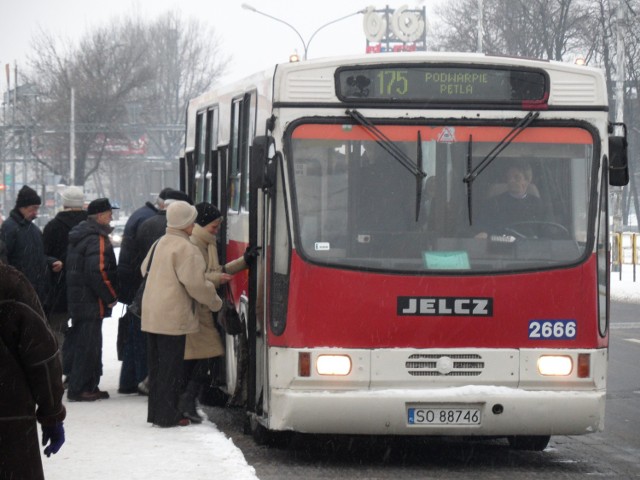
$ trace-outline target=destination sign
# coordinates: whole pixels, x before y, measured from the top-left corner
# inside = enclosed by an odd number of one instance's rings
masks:
[[[400,66],[396,65],[348,67],[337,70],[336,81],[337,96],[344,101],[369,101],[420,102],[444,104],[449,103],[472,103],[515,104],[525,102],[543,102],[548,96],[548,78],[544,71],[532,69],[518,69],[476,65],[464,66],[412,64]]]

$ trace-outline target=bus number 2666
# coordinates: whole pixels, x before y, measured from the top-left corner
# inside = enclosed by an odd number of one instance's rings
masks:
[[[553,340],[558,339],[575,339],[577,332],[577,325],[575,320],[533,320],[529,322],[529,339]]]

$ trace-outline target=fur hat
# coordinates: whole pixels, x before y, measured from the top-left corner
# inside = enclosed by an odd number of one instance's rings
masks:
[[[76,186],[70,186],[65,188],[61,195],[63,203],[63,207],[74,208],[80,208],[84,207],[84,197],[83,188]]]
[[[221,217],[222,215],[218,208],[214,205],[207,202],[203,202],[196,205],[198,215],[196,219],[196,223],[201,226],[204,227],[209,224]]]
[[[184,201],[192,205],[193,203],[189,197],[185,192],[179,190],[171,189],[165,194],[165,203],[169,203],[166,201],[173,201],[177,200]]]
[[[177,200],[168,205],[166,216],[167,220],[167,227],[182,230],[188,227],[194,223],[197,216],[197,212],[196,208],[185,201]]]
[[[170,191],[174,190],[170,187],[166,187],[162,189],[158,195],[158,198],[162,200],[165,200],[167,197],[167,195]]]
[[[38,195],[35,190],[26,185],[24,185],[18,193],[16,200],[16,208],[20,208],[35,205],[41,205],[41,199]]]

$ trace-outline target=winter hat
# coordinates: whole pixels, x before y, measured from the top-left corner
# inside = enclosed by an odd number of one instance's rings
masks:
[[[76,186],[70,186],[65,188],[61,195],[64,207],[73,208],[82,208],[84,205],[84,197],[83,188]]]
[[[164,200],[167,198],[167,194],[171,191],[174,190],[170,187],[164,187],[166,188],[162,189],[158,195],[158,198],[162,200]]]
[[[171,203],[167,209],[166,217],[167,219],[167,227],[182,230],[194,223],[197,216],[197,212],[196,208],[185,201],[178,200]]]
[[[26,185],[24,185],[18,193],[16,200],[16,208],[20,208],[35,205],[41,205],[41,199],[38,195],[35,190]]]
[[[92,201],[89,205],[87,211],[89,215],[94,215],[115,209],[119,209],[119,207],[111,205],[108,198],[99,198]]]
[[[192,205],[193,203],[189,197],[186,193],[179,190],[171,189],[165,194],[165,203],[169,200],[178,200],[186,202]]]
[[[196,205],[196,209],[198,213],[196,220],[196,223],[201,226],[204,227],[209,224],[223,216],[216,206],[211,204],[207,202],[203,202]]]

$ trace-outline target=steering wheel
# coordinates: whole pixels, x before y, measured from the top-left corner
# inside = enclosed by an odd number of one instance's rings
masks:
[[[505,232],[512,234],[520,238],[527,239],[545,238],[556,239],[572,239],[572,235],[566,227],[558,223],[547,221],[525,221],[521,222],[515,222],[504,227]]]

